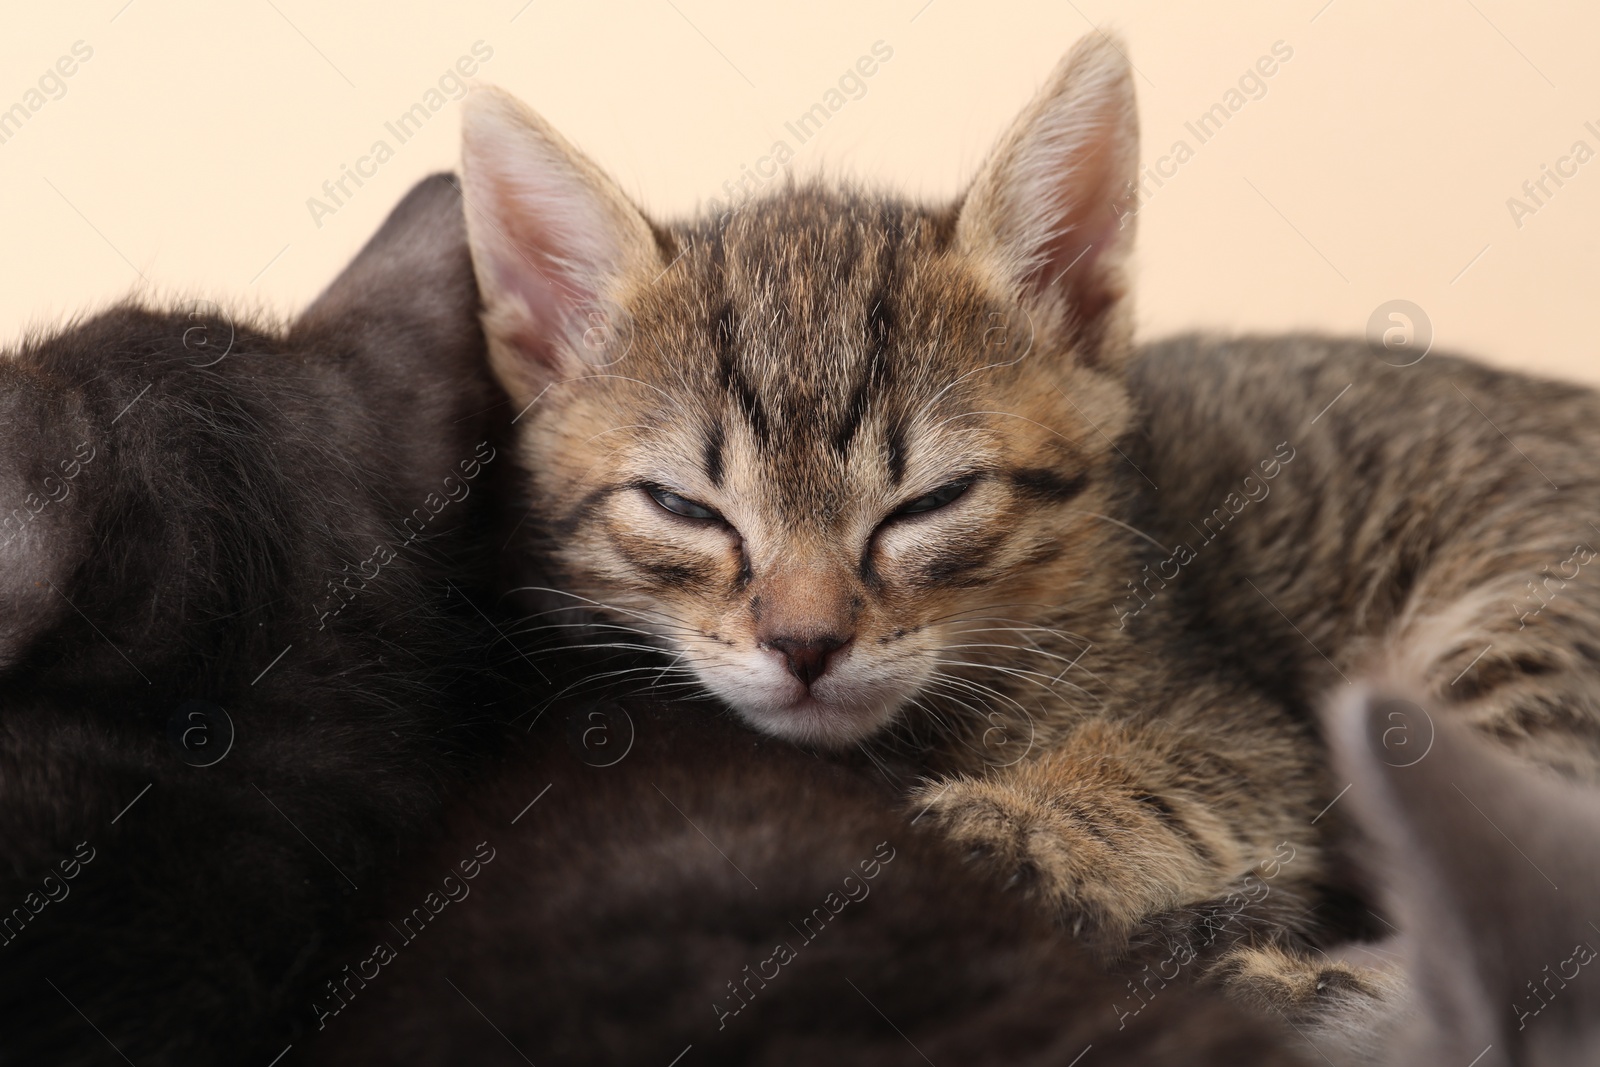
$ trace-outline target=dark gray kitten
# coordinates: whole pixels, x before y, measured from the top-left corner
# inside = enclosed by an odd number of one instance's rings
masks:
[[[485,374],[457,188],[439,176],[417,186],[349,268],[287,328],[234,322],[212,306],[172,311],[125,304],[24,343],[0,359],[0,1028],[4,1063],[265,1063],[299,1037],[300,1013],[344,927],[371,907],[403,840],[429,826],[440,789],[489,731],[494,636],[467,598],[488,585],[494,567],[481,528],[496,460],[491,423],[498,393]]]
[[[1108,972],[1070,935],[953,854],[928,822],[910,823],[884,778],[755,734],[713,707],[685,701],[656,705],[637,699],[619,705],[578,702],[546,711],[527,744],[450,812],[447,831],[419,853],[360,948],[350,953],[314,1005],[324,1037],[312,1062],[436,1064],[728,1064],[941,1065],[1155,1067],[1305,1064],[1288,1033],[1211,994],[1175,987],[1154,995],[1147,1010],[1125,1019],[1114,1010],[1138,986],[1139,964]]]

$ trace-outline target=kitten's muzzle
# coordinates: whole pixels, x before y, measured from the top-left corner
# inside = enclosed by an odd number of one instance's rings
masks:
[[[821,637],[803,638],[782,636],[769,638],[763,642],[763,646],[782,654],[786,669],[804,685],[809,687],[828,670],[834,654],[849,644],[850,639],[827,634]]]

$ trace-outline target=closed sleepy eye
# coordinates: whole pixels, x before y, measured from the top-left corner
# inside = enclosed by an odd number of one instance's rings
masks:
[[[897,519],[926,513],[945,507],[954,502],[966,493],[974,480],[971,476],[951,481],[906,503],[890,514],[889,519]]]
[[[660,486],[643,486],[644,490],[659,507],[675,516],[695,520],[704,521],[727,522],[720,514],[712,508]]]

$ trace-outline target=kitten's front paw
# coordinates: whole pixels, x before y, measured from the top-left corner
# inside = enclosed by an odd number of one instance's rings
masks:
[[[1387,1032],[1390,1024],[1404,1013],[1407,1001],[1404,980],[1396,973],[1376,967],[1359,966],[1308,953],[1294,953],[1275,946],[1237,948],[1223,956],[1207,975],[1231,999],[1264,1014],[1285,1019],[1315,1046],[1346,1047],[1355,1035],[1379,1036]]]
[[[1006,888],[1024,892],[1040,900],[1077,934],[1120,944],[1140,919],[1166,902],[1162,893],[1111,850],[1109,837],[1084,814],[991,780],[961,778],[918,787],[911,797],[916,822],[935,824],[970,861],[993,872]]]

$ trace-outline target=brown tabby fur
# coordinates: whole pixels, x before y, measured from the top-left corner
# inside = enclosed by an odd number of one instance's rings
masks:
[[[1069,54],[957,205],[932,207],[815,184],[795,185],[718,217],[650,223],[597,167],[504,94],[479,93],[467,111],[464,187],[493,363],[519,407],[535,534],[601,643],[671,655],[618,674],[661,689],[708,690],[765,732],[815,744],[888,743],[919,754],[930,778],[912,797],[915,810],[1114,952],[1265,879],[1284,942],[1238,951],[1217,971],[1271,1006],[1315,1018],[1328,996],[1369,1000],[1389,990],[1386,978],[1308,962],[1299,947],[1328,933],[1340,819],[1311,708],[1317,693],[1373,667],[1402,668],[1474,723],[1538,760],[1587,776],[1600,764],[1600,710],[1578,685],[1600,665],[1600,573],[1582,576],[1523,630],[1509,600],[1587,537],[1600,410],[1592,394],[1435,357],[1409,369],[1387,368],[1363,349],[1308,338],[1275,355],[1252,343],[1175,342],[1134,357],[1127,272],[1137,135],[1129,67],[1112,45],[1094,36]],[[786,647],[825,650],[827,670],[808,684],[785,676]],[[971,486],[946,507],[897,518],[897,508],[959,478]],[[700,519],[671,513],[651,495],[663,490],[708,509]],[[1182,540],[1194,556],[1172,577],[1153,577]],[[1244,478],[1272,491],[1243,511]]]
[[[1600,784],[1600,568],[1591,567],[1600,535],[1600,399],[1592,389],[1490,369],[1456,357],[1432,354],[1411,368],[1389,366],[1359,342],[1310,336],[1294,338],[1178,339],[1147,347],[1132,368],[1132,385],[1154,427],[1151,462],[1162,483],[1159,510],[1148,514],[1154,536],[1180,540],[1187,521],[1209,514],[1257,452],[1287,438],[1301,453],[1254,517],[1240,517],[1211,567],[1179,579],[1180,613],[1202,625],[1251,620],[1283,636],[1274,666],[1300,701],[1373,670],[1418,679],[1428,697],[1528,759],[1574,778]]]

